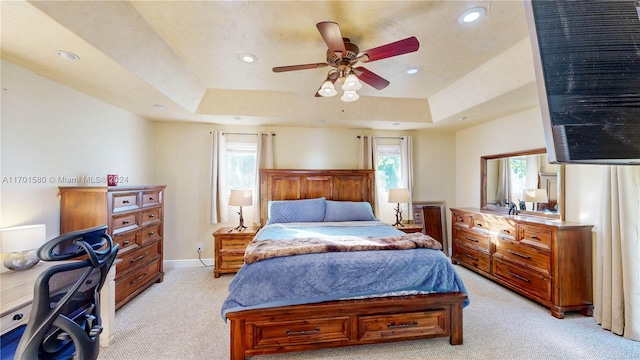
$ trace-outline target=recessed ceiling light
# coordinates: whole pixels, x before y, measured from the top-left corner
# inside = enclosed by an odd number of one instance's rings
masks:
[[[404,73],[409,75],[413,75],[419,72],[420,70],[420,68],[416,67],[412,67],[405,70]]]
[[[400,125],[400,122],[396,122],[392,123],[393,126],[397,126]]]
[[[251,54],[246,54],[242,56],[242,60],[247,63],[252,63],[256,61],[257,59],[257,57],[255,55]]]
[[[152,106],[157,109],[159,110],[163,110],[164,108],[164,106],[160,104],[153,104]]]
[[[242,118],[238,116],[234,116],[234,118],[233,116],[234,120],[238,121],[242,119]]]
[[[483,7],[474,7],[470,9],[469,9],[464,12],[459,16],[458,21],[461,24],[465,24],[473,22],[478,20],[483,17],[486,13],[486,9]]]
[[[465,116],[458,118],[459,121],[464,121],[468,118]]]
[[[77,55],[63,50],[57,50],[57,54],[61,57],[68,60],[78,60],[81,58]]]

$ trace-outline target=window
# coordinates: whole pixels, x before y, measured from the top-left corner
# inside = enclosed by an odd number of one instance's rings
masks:
[[[516,199],[524,201],[523,195],[523,191],[527,186],[527,161],[525,157],[515,157],[509,159],[510,179],[510,192],[511,190],[510,198],[513,203]]]
[[[232,142],[228,141],[226,145],[227,181],[227,194],[229,195],[231,189],[254,189],[255,185],[256,171],[257,143],[244,142]]]
[[[396,145],[378,145],[376,148],[376,180],[378,192],[388,193],[389,189],[401,187],[401,155],[400,144]]]

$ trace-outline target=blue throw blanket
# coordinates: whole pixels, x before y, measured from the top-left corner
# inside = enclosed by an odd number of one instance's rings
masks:
[[[229,294],[222,307],[221,316],[226,319],[226,313],[252,309],[321,302],[358,297],[366,297],[378,295],[400,295],[416,293],[449,292],[467,292],[462,281],[449,260],[442,251],[429,249],[411,249],[409,250],[390,250],[320,253],[299,255],[267,259],[242,266],[229,285]],[[356,226],[352,227],[338,226],[329,226],[324,232],[333,235],[341,233],[379,236],[386,231],[390,235],[397,235],[399,231],[389,226]],[[297,224],[287,230],[280,226],[275,226],[277,232],[286,233],[282,238],[287,238],[296,234],[321,231],[324,226]],[[278,238],[273,233],[269,234],[269,225],[258,234],[258,238]],[[470,302],[467,298],[464,307]]]

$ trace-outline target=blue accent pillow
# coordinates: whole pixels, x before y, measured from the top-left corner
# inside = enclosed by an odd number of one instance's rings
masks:
[[[325,198],[295,200],[268,201],[268,224],[279,223],[302,222],[323,222],[325,215]]]
[[[377,220],[374,216],[370,202],[359,202],[335,201],[327,200],[324,221],[327,222],[356,221],[370,221]]]

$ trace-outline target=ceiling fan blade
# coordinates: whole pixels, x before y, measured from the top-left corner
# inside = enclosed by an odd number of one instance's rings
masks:
[[[363,81],[377,90],[381,90],[388,86],[390,82],[376,74],[363,67],[358,67],[356,68],[352,68],[352,70],[359,80]]]
[[[401,40],[364,51],[357,55],[360,62],[369,62],[383,59],[408,53],[417,51],[419,48],[419,40],[415,37],[411,37]]]
[[[288,66],[274,67],[272,70],[277,73],[282,72],[293,71],[298,70],[311,69],[320,68],[324,67],[328,65],[327,63],[314,63],[312,64],[308,64],[294,65]]]
[[[325,21],[327,22],[321,22],[316,25],[319,31],[329,50],[334,53],[339,52],[344,55],[346,51],[343,38],[338,24],[334,22]]]

